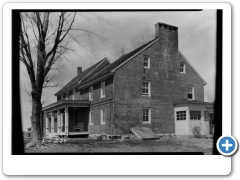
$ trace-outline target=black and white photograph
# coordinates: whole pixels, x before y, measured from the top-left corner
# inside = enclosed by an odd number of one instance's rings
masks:
[[[234,85],[238,79],[232,77],[237,71],[238,63],[235,59],[238,36],[233,4],[223,3],[198,3],[120,2],[116,3],[88,2],[58,3],[7,3],[2,6],[2,44],[3,60],[0,64],[3,71],[0,75],[2,90],[2,148],[3,176],[20,175],[45,175],[70,176],[100,176],[132,176],[138,176],[181,175],[233,175],[236,170],[234,159],[238,149],[237,132],[237,112],[238,86]]]
[[[211,9],[202,10],[152,11],[57,11],[19,11],[20,24],[19,33],[19,56],[20,100],[24,153],[78,153],[82,154],[107,153],[145,153],[201,153],[205,155],[213,155],[213,150],[215,123],[214,112],[216,69],[216,34],[217,10]]]

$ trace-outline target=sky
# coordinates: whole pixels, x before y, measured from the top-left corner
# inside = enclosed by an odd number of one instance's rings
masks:
[[[204,11],[186,12],[181,11],[175,12],[104,12],[90,12],[86,13],[80,12],[76,17],[74,26],[84,29],[88,29],[93,34],[88,34],[79,30],[72,32],[72,36],[74,36],[78,43],[69,39],[72,43],[68,45],[75,51],[69,51],[65,56],[65,61],[63,61],[65,68],[61,76],[60,85],[57,87],[44,89],[42,99],[44,102],[43,106],[56,102],[58,100],[54,95],[56,92],[77,75],[77,67],[82,67],[84,70],[102,59],[106,57],[112,62],[116,60],[119,55],[116,50],[123,46],[126,53],[134,49],[133,44],[133,39],[137,37],[147,30],[149,40],[154,38],[155,23],[160,22],[168,24],[178,27],[178,35],[179,49],[186,58],[208,84],[204,88],[205,97],[204,98],[205,101],[213,101],[215,94],[216,50],[216,10],[202,10]],[[31,113],[31,99],[26,92],[30,92],[30,83],[27,72],[24,65],[20,64],[20,85],[21,101],[22,123],[22,127],[25,132],[31,125],[30,119]]]

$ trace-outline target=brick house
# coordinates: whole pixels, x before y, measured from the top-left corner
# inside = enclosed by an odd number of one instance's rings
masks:
[[[77,76],[56,93],[58,101],[43,108],[44,115],[43,128],[43,132],[45,136],[54,136],[57,134],[77,135],[84,134],[129,134],[132,127],[148,127],[155,133],[160,134],[193,135],[192,128],[199,125],[202,129],[201,134],[206,135],[213,133],[213,104],[204,102],[204,87],[206,83],[204,80],[178,49],[178,27],[158,22],[155,26],[155,39],[124,55],[112,63],[106,57],[82,72],[82,67],[77,67]]]

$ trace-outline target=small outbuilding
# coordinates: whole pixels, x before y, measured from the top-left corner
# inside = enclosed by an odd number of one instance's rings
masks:
[[[179,102],[174,104],[175,124],[175,132],[176,136],[190,136],[190,137],[198,134],[198,132],[200,136],[204,136],[209,137],[213,136],[214,132],[214,114],[213,103],[209,102],[196,102],[192,101],[194,102]]]

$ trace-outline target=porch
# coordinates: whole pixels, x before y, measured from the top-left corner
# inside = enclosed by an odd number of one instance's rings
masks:
[[[88,135],[89,111],[90,103],[89,101],[71,100],[61,100],[57,102],[49,105],[43,108],[45,124],[45,132],[44,136],[49,137],[54,137],[58,135],[68,135],[68,136],[72,135],[76,136],[77,135]]]
[[[213,137],[214,133],[214,114],[213,103],[211,102],[198,102],[192,101],[194,102],[183,102],[175,103],[174,106],[175,131],[176,136],[194,136],[194,133],[198,132],[201,136],[209,137]]]

